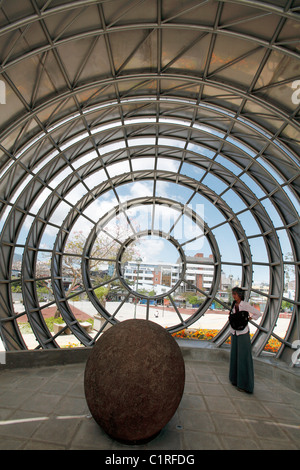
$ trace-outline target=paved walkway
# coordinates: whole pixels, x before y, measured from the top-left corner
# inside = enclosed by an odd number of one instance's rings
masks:
[[[91,450],[95,449],[136,451],[140,449],[177,451],[182,450],[270,449],[283,450],[287,449],[294,450],[300,449],[300,394],[259,374],[256,378],[254,395],[249,395],[238,391],[228,382],[228,362],[224,360],[201,362],[186,356],[186,380],[185,391],[179,407],[173,418],[155,439],[143,446],[127,446],[110,439],[91,418],[86,404],[83,385],[84,363],[27,369],[0,369],[0,449],[62,449]]]

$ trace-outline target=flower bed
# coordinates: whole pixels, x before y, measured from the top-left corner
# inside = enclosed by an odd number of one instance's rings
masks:
[[[279,349],[280,348],[282,343],[275,338],[271,337],[265,347],[264,350],[265,351],[273,353],[276,353]]]
[[[66,344],[61,346],[61,348],[76,348],[81,346],[80,343],[70,342],[69,342]]]
[[[184,339],[205,340],[212,340],[219,332],[219,330],[213,329],[185,329],[172,334],[173,337],[178,338]],[[282,343],[276,339],[271,337],[263,350],[272,353],[277,353]],[[226,340],[226,344],[231,344],[231,336]],[[254,334],[250,334],[251,338]]]
[[[185,339],[209,340],[213,339],[217,334],[220,330],[210,329],[201,329],[195,330],[197,329],[186,329],[172,334],[173,337]]]

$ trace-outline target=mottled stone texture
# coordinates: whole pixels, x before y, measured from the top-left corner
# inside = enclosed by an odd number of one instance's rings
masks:
[[[169,421],[177,409],[183,395],[185,376],[185,370],[183,358],[179,347],[173,337],[162,327],[150,321],[135,319],[122,322],[112,327],[103,334],[96,343],[87,361],[84,382],[86,400],[92,416],[108,435],[117,440],[138,443],[153,438]]]

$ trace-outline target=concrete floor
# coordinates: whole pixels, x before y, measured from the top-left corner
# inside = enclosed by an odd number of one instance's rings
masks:
[[[261,372],[255,373],[255,388],[253,396],[237,391],[228,381],[228,356],[208,356],[204,359],[185,351],[186,382],[184,395],[177,411],[173,418],[155,439],[143,446],[130,446],[119,443],[109,438],[94,421],[90,416],[84,396],[83,377],[85,365],[84,361],[74,364],[43,366],[31,368],[0,368],[0,449],[85,450],[153,450],[164,451],[196,450],[257,449],[300,450],[300,390],[295,391]]]

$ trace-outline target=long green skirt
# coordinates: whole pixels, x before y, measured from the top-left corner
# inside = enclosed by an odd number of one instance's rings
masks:
[[[231,347],[230,362],[229,379],[232,384],[245,391],[249,393],[253,393],[254,385],[254,374],[252,354],[251,344],[249,332],[241,335],[231,335]]]

